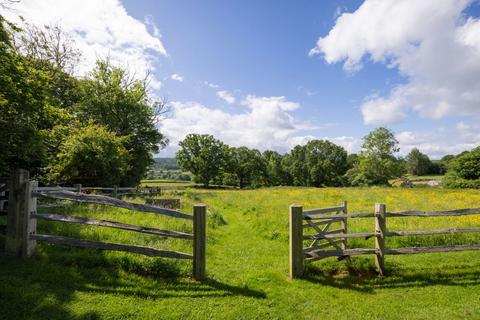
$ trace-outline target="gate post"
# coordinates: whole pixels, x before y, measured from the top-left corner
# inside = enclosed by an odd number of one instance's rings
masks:
[[[13,170],[10,180],[8,203],[7,228],[5,243],[5,251],[10,254],[20,257],[22,256],[22,250],[23,234],[25,213],[28,209],[29,205],[28,206],[26,197],[27,193],[27,187],[29,175],[28,171],[21,169]]]
[[[289,263],[289,276],[291,279],[302,276],[304,269],[303,239],[303,207],[299,205],[290,205],[290,214],[289,218],[290,222],[290,232]]]
[[[378,204],[378,202],[375,206],[375,231],[376,235],[375,240],[375,245],[376,255],[375,262],[377,270],[380,276],[385,276],[385,263],[384,259],[385,255],[385,243],[386,221],[386,209],[385,204]]]
[[[193,229],[193,233],[194,237],[193,244],[193,277],[197,280],[204,280],[206,277],[206,271],[205,273],[206,265],[206,204],[194,204]]]

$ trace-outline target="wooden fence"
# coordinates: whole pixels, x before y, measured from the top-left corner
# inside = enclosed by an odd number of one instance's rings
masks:
[[[116,186],[108,187],[84,187],[80,184],[76,184],[74,187],[52,186],[42,187],[38,187],[39,190],[44,191],[56,191],[60,190],[73,191],[81,193],[88,193],[108,195],[115,198],[120,198],[126,196],[147,197],[145,196],[161,195],[163,192],[171,190],[184,190],[187,188],[183,186],[168,186],[146,187],[120,187]]]
[[[193,259],[193,277],[199,281],[206,277],[205,269],[206,255],[206,206],[202,204],[195,205],[193,209],[193,215],[174,210],[147,205],[127,202],[119,199],[102,195],[94,195],[77,192],[72,190],[39,188],[36,181],[30,181],[28,171],[19,170],[12,176],[8,211],[5,247],[7,252],[27,259],[34,253],[37,241],[43,241],[63,245],[104,250],[111,250],[142,254],[150,256],[183,259]],[[193,234],[134,225],[113,221],[101,220],[56,214],[37,214],[37,198],[42,198],[73,201],[83,203],[93,203],[164,215],[193,221]],[[164,237],[169,237],[185,239],[193,241],[193,254],[159,249],[141,246],[101,242],[82,239],[77,239],[53,235],[37,234],[37,219],[52,221],[90,225],[120,229],[149,234]]]
[[[473,233],[480,232],[480,228],[455,228],[440,230],[403,231],[387,231],[387,217],[438,217],[480,214],[480,208],[428,212],[415,210],[411,211],[387,212],[385,204],[376,204],[374,213],[347,213],[347,201],[336,207],[313,209],[305,211],[301,205],[290,205],[290,240],[289,273],[291,279],[302,275],[304,271],[304,261],[313,261],[329,257],[347,258],[353,255],[375,254],[375,263],[380,276],[385,275],[385,255],[390,255],[443,252],[470,250],[480,250],[480,245],[437,246],[433,247],[415,247],[392,249],[386,247],[386,237],[425,235],[467,233]],[[347,233],[347,219],[353,218],[374,218],[374,232],[368,233]],[[356,248],[352,249],[348,247],[348,239],[361,238],[366,239],[375,238],[375,248]],[[306,228],[313,228],[316,234],[303,235]],[[340,222],[340,228],[330,230],[331,225]],[[311,241],[308,247],[304,247],[304,241]]]

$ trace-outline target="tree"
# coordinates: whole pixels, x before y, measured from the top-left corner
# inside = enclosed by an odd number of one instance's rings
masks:
[[[291,153],[286,156],[284,162],[285,167],[292,178],[294,185],[309,186],[334,186],[343,184],[343,176],[347,169],[347,153],[343,148],[332,143],[326,140],[313,140],[308,142],[305,146],[295,146]]]
[[[129,154],[129,163],[128,170],[121,184],[130,185],[137,183],[143,178],[153,161],[153,154],[158,152],[160,147],[164,147],[168,141],[156,128],[159,116],[166,111],[166,101],[153,101],[149,98],[147,82],[134,79],[123,69],[111,65],[108,61],[98,61],[96,68],[92,71],[87,79],[80,81],[80,101],[75,107],[75,112],[81,121],[87,121],[92,119],[97,123],[105,126],[119,136],[125,137],[124,146]]]
[[[185,170],[192,172],[195,176],[195,178],[202,182],[205,187],[208,187],[211,181],[219,176],[225,169],[228,157],[228,147],[222,142],[216,139],[212,135],[200,134],[188,134],[185,139],[179,142],[180,150],[177,152],[176,157],[178,164]]]
[[[262,183],[265,176],[266,168],[266,164],[261,154],[258,150],[252,149],[245,147],[240,147],[238,148],[231,148],[229,154],[229,163],[227,171],[235,176],[238,182],[238,185],[241,189],[256,183],[257,185]]]
[[[282,164],[283,156],[275,151],[265,150],[262,155],[266,166],[265,179],[266,184],[270,186],[287,185],[289,184],[289,177]]]
[[[463,152],[450,161],[447,173],[443,180],[444,185],[448,187],[457,188],[480,188],[480,147],[476,147],[476,148],[468,152]]]
[[[420,152],[417,148],[413,148],[406,158],[407,172],[413,175],[424,175],[429,173],[433,165],[431,161],[427,155]]]
[[[327,140],[311,140],[305,145],[306,153],[306,162],[309,175],[309,185],[312,185],[316,187],[325,186],[339,186],[343,184],[343,176],[347,170],[347,152],[341,147]]]
[[[362,149],[359,155],[359,161],[357,166],[350,170],[347,175],[352,185],[388,185],[388,179],[399,175],[402,171],[402,165],[394,155],[399,151],[398,142],[395,138],[393,132],[386,128],[380,127],[366,135],[363,139]]]
[[[128,167],[128,153],[123,144],[123,138],[117,137],[114,133],[103,126],[91,122],[85,126],[70,131],[70,135],[61,144],[60,151],[53,160],[47,169],[49,176],[51,182],[60,183],[79,183],[89,186],[107,186],[118,185],[127,171]]]

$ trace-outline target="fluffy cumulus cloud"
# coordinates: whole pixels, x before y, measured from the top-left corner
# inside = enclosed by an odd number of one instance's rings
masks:
[[[479,118],[480,111],[480,22],[478,18],[465,16],[465,10],[473,0],[401,0],[366,0],[354,13],[343,13],[338,17],[334,26],[326,36],[320,38],[310,54],[322,54],[327,63],[343,62],[344,70],[351,72],[360,70],[366,57],[375,62],[384,63],[390,68],[396,68],[406,78],[406,82],[395,86],[388,95],[367,97],[361,107],[365,124],[390,124],[403,120],[410,111],[429,118],[439,118],[451,115],[472,116]]]
[[[224,90],[219,90],[221,91],[217,91],[216,94],[217,96],[229,104],[231,104],[235,103],[236,100],[234,96],[229,92]]]
[[[8,19],[20,23],[19,15],[23,17],[30,23],[36,25],[46,25],[59,24],[66,34],[72,37],[82,55],[82,60],[76,71],[81,75],[92,69],[98,58],[108,57],[113,63],[126,67],[139,77],[143,77],[148,73],[155,70],[155,62],[158,56],[166,56],[167,52],[161,40],[161,33],[150,16],[141,21],[130,16],[119,0],[70,0],[66,1],[60,0],[23,0],[10,6],[10,10],[2,12]],[[157,88],[160,84],[158,80],[152,78],[152,85]]]
[[[172,154],[178,149],[178,142],[184,138],[188,133],[210,134],[232,146],[246,146],[262,150],[269,149],[277,150],[282,152],[287,151],[298,142],[302,142],[298,138],[302,131],[313,129],[310,125],[295,119],[291,112],[300,107],[299,103],[288,101],[284,96],[272,97],[261,97],[249,95],[240,103],[244,108],[238,113],[229,113],[219,109],[210,108],[197,102],[171,102],[171,116],[161,121],[160,130],[169,137],[171,142],[165,153]]]

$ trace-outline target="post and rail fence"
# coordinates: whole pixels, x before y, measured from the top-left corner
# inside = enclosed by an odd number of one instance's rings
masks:
[[[410,247],[391,249],[386,248],[386,237],[465,233],[475,233],[480,232],[480,228],[453,228],[441,230],[403,231],[387,231],[387,217],[434,217],[457,216],[480,214],[480,208],[474,208],[444,211],[435,211],[429,212],[416,210],[393,212],[387,212],[385,204],[376,204],[374,213],[347,213],[347,202],[343,201],[340,206],[314,209],[304,211],[302,205],[290,205],[290,223],[289,274],[290,278],[303,276],[305,261],[313,261],[330,257],[348,258],[354,255],[360,255],[371,254],[375,255],[375,265],[380,276],[385,276],[385,255],[391,255],[446,252],[472,250],[480,250],[480,245],[435,246],[431,247]],[[347,233],[347,219],[354,218],[374,218],[374,232],[368,233]],[[375,238],[375,248],[349,248],[347,239],[360,238],[366,239]],[[313,228],[316,234],[304,234],[305,228]],[[333,223],[340,223],[340,228],[331,230],[329,229]],[[311,241],[308,247],[304,247],[304,241]]]
[[[174,210],[143,204],[133,203],[107,196],[81,193],[82,189],[78,185],[73,188],[39,188],[37,182],[29,180],[29,173],[24,170],[18,170],[12,175],[9,186],[9,198],[5,246],[6,252],[26,259],[34,253],[37,241],[43,241],[55,244],[86,248],[93,248],[101,250],[110,250],[134,253],[150,256],[193,260],[193,277],[198,280],[202,280],[206,278],[205,266],[206,262],[206,206],[202,204],[194,205],[193,215]],[[176,218],[189,220],[193,221],[193,234],[188,233],[166,230],[111,221],[55,214],[37,213],[37,198],[65,200],[83,203],[92,203],[151,213],[161,214]],[[113,228],[165,237],[179,238],[193,241],[193,254],[164,250],[142,246],[103,242],[37,233],[37,220],[41,220],[90,225]],[[121,188],[116,188],[117,193]]]

